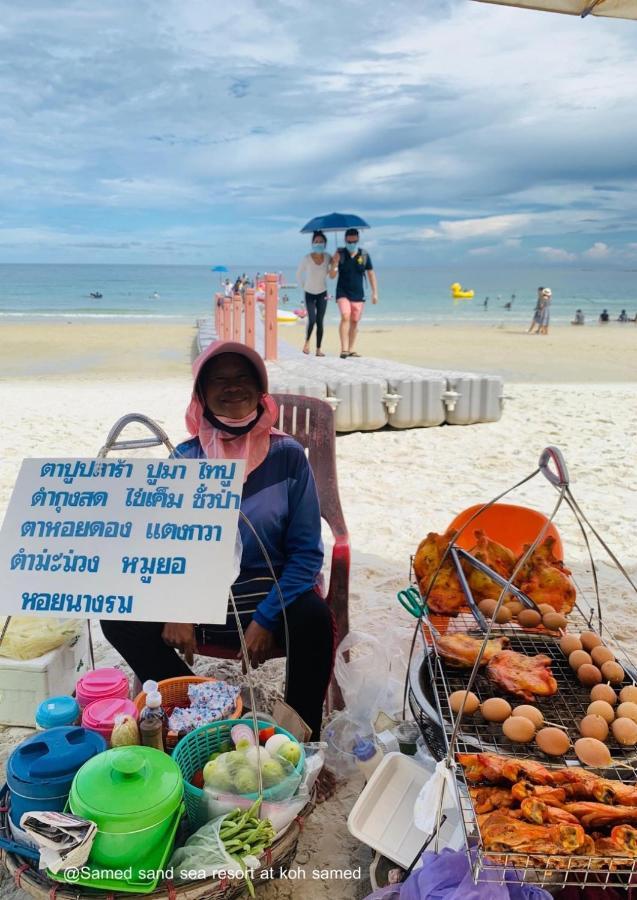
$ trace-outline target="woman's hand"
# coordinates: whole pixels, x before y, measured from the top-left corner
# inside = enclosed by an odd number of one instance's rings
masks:
[[[187,665],[192,666],[197,646],[195,634],[195,626],[191,624],[166,623],[162,631],[162,639],[166,645],[175,649],[183,654]]]
[[[245,632],[245,639],[251,666],[255,668],[272,656],[275,645],[274,634],[253,620],[249,625]],[[237,659],[242,659],[242,653],[240,650],[237,655]],[[245,674],[245,660],[243,660],[243,669]]]

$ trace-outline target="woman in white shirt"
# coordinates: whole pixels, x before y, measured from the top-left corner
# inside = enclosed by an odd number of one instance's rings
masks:
[[[297,271],[297,281],[305,291],[305,303],[308,315],[306,339],[303,349],[304,354],[310,354],[310,337],[316,324],[316,355],[321,357],[325,355],[321,349],[323,334],[323,324],[327,303],[327,290],[326,281],[331,261],[330,256],[326,252],[327,239],[324,233],[320,231],[315,231],[312,237],[312,251],[302,258]]]

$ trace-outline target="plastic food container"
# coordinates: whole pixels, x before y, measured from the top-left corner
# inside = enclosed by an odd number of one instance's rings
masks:
[[[134,702],[126,698],[108,698],[91,702],[84,710],[82,716],[82,726],[103,736],[106,741],[110,742],[116,716],[122,714],[131,715],[136,721],[138,717],[138,711]]]
[[[129,683],[125,675],[118,668],[102,668],[88,672],[76,682],[76,697],[81,709],[83,709],[92,702],[102,699],[113,698],[129,698]]]
[[[117,868],[126,868],[152,856],[170,837],[183,795],[183,780],[179,768],[172,758],[160,751],[145,747],[123,747],[109,750],[88,761],[76,774],[69,797],[69,805],[72,813],[95,822],[99,828],[88,859],[91,864]]]
[[[12,752],[7,764],[7,781],[11,794],[10,817],[15,826],[19,826],[22,814],[35,810],[63,811],[67,800],[73,779],[79,769],[89,760],[108,748],[103,736],[79,727],[57,727],[34,735],[23,742]]]
[[[35,717],[36,727],[41,730],[44,730],[55,727],[71,726],[75,725],[80,717],[80,708],[74,697],[66,696],[51,697],[39,704]]]

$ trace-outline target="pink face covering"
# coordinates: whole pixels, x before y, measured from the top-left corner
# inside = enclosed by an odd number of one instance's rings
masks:
[[[193,367],[194,381],[193,393],[185,417],[187,429],[190,435],[198,437],[208,459],[246,459],[244,479],[263,462],[270,449],[270,434],[285,434],[273,427],[278,417],[278,408],[272,397],[266,393],[262,393],[259,402],[264,410],[253,428],[244,435],[234,435],[213,426],[204,416],[204,407],[197,389],[197,381],[202,368],[215,352],[208,352],[198,357]],[[243,427],[257,418],[257,410],[240,419],[231,419],[227,417],[215,416],[218,421],[233,427]],[[232,352],[241,353],[241,349],[235,349],[236,345],[232,345]],[[208,349],[219,348],[219,343]],[[251,358],[247,352],[245,356],[252,362]]]

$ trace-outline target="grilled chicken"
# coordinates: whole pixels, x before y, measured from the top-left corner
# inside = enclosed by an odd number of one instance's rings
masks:
[[[583,799],[594,800],[604,804],[616,803],[621,805],[637,807],[637,785],[624,783],[618,780],[606,779],[584,769],[578,767],[561,770],[564,774],[565,786],[568,796],[577,799]]]
[[[479,560],[487,565],[504,578],[508,580],[513,571],[515,563],[515,555],[506,547],[490,539],[483,531],[477,530],[475,534],[477,542],[470,552]],[[472,593],[477,602],[483,599],[498,597],[501,591],[501,587],[487,575],[476,569],[467,562],[464,566]]]
[[[545,655],[527,656],[511,650],[505,650],[494,655],[490,660],[487,666],[487,677],[506,691],[522,698],[527,701],[534,701],[537,696],[551,696],[557,692],[557,683],[551,672],[551,658]]]
[[[525,819],[536,824],[579,824],[579,820],[571,813],[556,806],[550,805],[537,797],[527,797],[521,801],[520,808]]]
[[[537,604],[544,603],[550,604],[557,612],[569,613],[575,604],[576,596],[575,588],[569,577],[571,571],[566,568],[561,560],[554,556],[553,549],[556,540],[551,536],[547,536],[544,541],[534,552],[521,569],[515,580],[515,584],[529,597]],[[529,548],[527,544],[524,553]]]
[[[563,809],[575,816],[584,827],[589,829],[606,827],[625,824],[637,823],[637,808],[624,806],[611,806],[606,804],[587,801],[580,801],[565,804]]]
[[[427,598],[427,605],[432,613],[455,616],[466,603],[466,599],[461,587],[452,559],[449,555],[440,567],[440,562],[455,532],[449,531],[442,535],[430,532],[418,547],[412,563],[422,596]]]
[[[487,851],[545,854],[570,854],[583,847],[586,841],[586,836],[583,828],[576,824],[534,825],[510,816],[505,812],[499,811],[491,814],[481,825],[481,832],[484,846]]]
[[[483,639],[477,639],[462,633],[443,635],[437,640],[438,652],[450,666],[465,668],[472,668],[478,656],[483,643]],[[481,659],[481,665],[485,665],[498,653],[508,646],[509,640],[505,637],[500,637],[488,641]]]
[[[493,783],[506,782],[514,783],[524,779],[539,785],[556,785],[561,782],[555,780],[555,775],[563,770],[551,771],[539,763],[529,760],[523,760],[487,753],[467,754],[459,753],[455,756],[464,769],[467,781],[471,783],[477,783],[485,781]]]
[[[535,785],[528,781],[521,780],[515,783],[511,788],[511,794],[516,800],[521,801],[529,797],[533,797],[551,805],[558,805],[564,803],[567,797],[567,791],[564,787],[554,788],[549,786]]]
[[[515,799],[508,788],[488,787],[483,787],[479,788],[470,788],[469,791],[476,814],[481,815],[492,812],[497,809],[509,809],[514,805]]]

